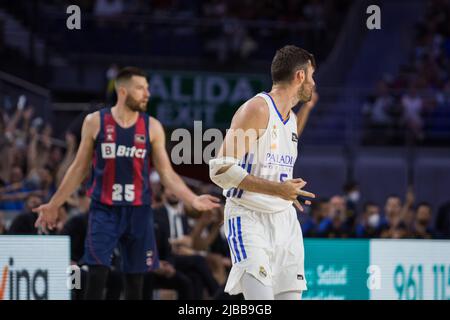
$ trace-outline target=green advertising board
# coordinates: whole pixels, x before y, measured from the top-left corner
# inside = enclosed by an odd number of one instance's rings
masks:
[[[224,73],[187,72],[177,71],[151,71],[149,79],[149,84],[151,95],[148,112],[162,122],[165,127],[170,129],[179,128],[192,128],[195,121],[202,121],[204,128],[215,128],[228,129],[232,116],[239,106],[259,92],[269,90],[271,85],[269,75],[236,74]]]
[[[369,241],[365,240],[341,240],[305,239],[305,268],[308,290],[304,292],[303,299],[331,299],[335,300],[356,299],[369,299],[369,292],[367,288],[367,268],[369,264]]]
[[[304,239],[305,253],[305,270],[308,289],[303,295],[303,299],[390,300],[450,300],[450,241],[440,240],[361,239]]]

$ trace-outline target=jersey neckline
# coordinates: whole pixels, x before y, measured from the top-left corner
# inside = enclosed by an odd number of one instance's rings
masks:
[[[120,125],[118,121],[117,121],[112,113],[112,107],[110,107],[107,112],[111,115],[111,117],[115,124],[117,126],[121,129],[123,130],[127,130],[132,128],[136,126],[137,122],[138,123],[141,116],[141,114],[142,113],[138,112],[138,116],[134,123],[130,126],[128,127],[124,127]]]
[[[283,120],[283,118],[281,114],[276,106],[276,105],[273,99],[269,93],[263,91],[262,93],[268,96],[269,97],[280,120],[284,125],[289,121],[290,117],[290,112],[286,120]]]

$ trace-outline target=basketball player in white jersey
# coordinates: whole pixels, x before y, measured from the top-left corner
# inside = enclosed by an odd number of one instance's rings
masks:
[[[302,232],[293,203],[301,210],[304,210],[296,197],[300,196],[314,198],[315,195],[302,189],[307,183],[299,178],[293,179],[293,167],[296,161],[298,138],[305,124],[307,115],[301,110],[297,116],[290,110],[298,104],[311,101],[315,86],[313,75],[315,68],[315,58],[306,51],[290,44],[278,50],[272,62],[271,71],[273,86],[269,93],[260,93],[246,102],[236,111],[217,158],[210,160],[210,179],[224,190],[224,194],[227,198],[224,221],[227,238],[231,253],[233,264],[226,286],[225,291],[232,295],[242,293],[247,300],[273,299],[288,300],[301,299],[302,291],[307,290],[304,268],[304,253]],[[241,139],[244,131],[245,138]]]

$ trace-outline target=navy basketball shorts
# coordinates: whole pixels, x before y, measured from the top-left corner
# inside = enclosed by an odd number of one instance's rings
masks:
[[[83,263],[89,265],[99,265],[110,266],[114,249],[118,247],[120,252],[122,268],[122,272],[127,273],[143,273],[159,268],[159,263],[154,232],[153,213],[151,207],[147,205],[141,206],[109,206],[93,200],[90,208],[87,232],[85,242],[85,250],[83,258]]]

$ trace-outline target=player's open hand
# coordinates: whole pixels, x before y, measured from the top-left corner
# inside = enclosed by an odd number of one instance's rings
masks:
[[[303,211],[303,207],[297,199],[298,196],[308,197],[311,198],[315,198],[315,194],[301,189],[306,185],[306,181],[300,178],[296,178],[298,179],[294,179],[283,181],[285,182],[280,183],[280,188],[278,188],[278,196],[286,200],[293,201],[294,203],[300,211]],[[312,203],[308,200],[304,202],[307,206]]]
[[[220,206],[220,199],[216,197],[206,194],[195,197],[192,203],[192,207],[196,210],[201,211],[207,211],[212,209],[217,208]]]
[[[35,227],[38,228],[40,227],[44,233],[48,233],[48,230],[52,230],[56,227],[57,223],[58,213],[58,207],[50,203],[48,203],[40,206],[36,208],[32,209],[32,211],[39,214],[37,221],[36,219]]]

